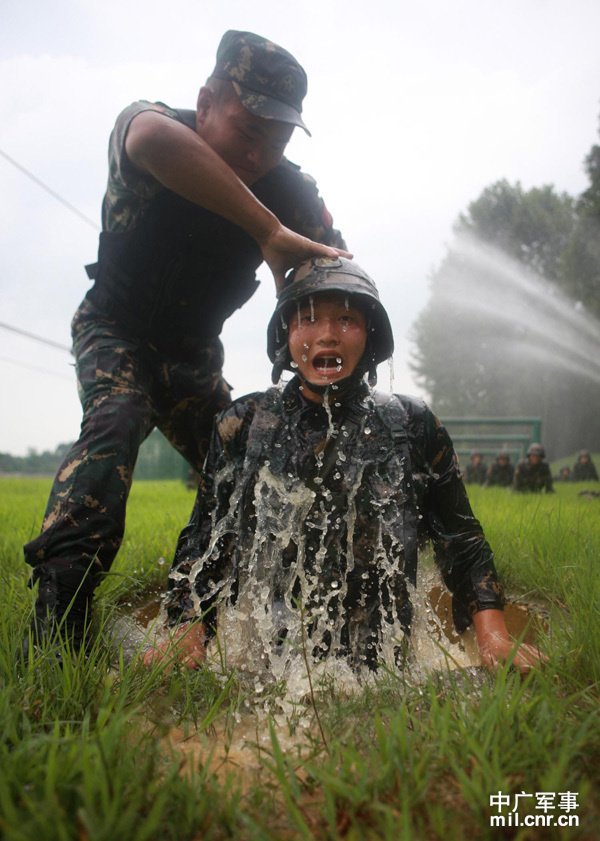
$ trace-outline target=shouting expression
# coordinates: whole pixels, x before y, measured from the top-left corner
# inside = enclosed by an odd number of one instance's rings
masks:
[[[301,375],[305,382],[304,393],[311,400],[322,402],[322,396],[311,391],[308,383],[323,385],[333,384],[351,375],[362,357],[365,349],[367,335],[366,320],[363,312],[340,294],[328,296],[316,296],[312,299],[299,305],[297,311],[291,313],[289,325],[289,348],[294,367]]]

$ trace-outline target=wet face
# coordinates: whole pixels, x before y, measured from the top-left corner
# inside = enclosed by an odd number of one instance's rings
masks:
[[[242,105],[235,93],[218,99],[209,87],[202,87],[198,99],[196,117],[196,130],[200,136],[231,168],[246,185],[250,186],[280,163],[294,127],[286,123],[262,118],[253,114]]]
[[[333,384],[351,375],[361,359],[365,350],[367,334],[366,319],[362,311],[341,295],[318,296],[302,305],[289,316],[289,350],[295,367],[306,381],[320,385]],[[311,391],[309,386],[304,385],[304,394],[311,400],[322,402],[323,396]]]

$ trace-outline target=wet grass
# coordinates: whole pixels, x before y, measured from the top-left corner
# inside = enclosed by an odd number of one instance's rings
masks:
[[[388,674],[358,695],[346,696],[330,683],[317,688],[316,701],[327,744],[326,748],[308,704],[289,714],[283,725],[277,692],[256,699],[234,678],[227,683],[207,670],[186,674],[159,666],[147,671],[112,654],[104,631],[117,603],[136,599],[165,580],[177,536],[191,509],[192,495],[177,483],[139,483],[133,487],[124,548],[98,599],[96,639],[87,661],[57,663],[51,652],[43,652],[25,667],[19,650],[32,602],[20,546],[38,531],[49,483],[45,480],[0,480],[0,738],[0,835],[11,841],[133,839],[395,839],[534,838],[595,839],[599,836],[600,736],[599,696],[600,666],[600,500],[577,496],[583,485],[559,486],[554,496],[519,497],[497,489],[471,489],[472,504],[496,552],[498,569],[509,591],[544,606],[551,618],[546,648],[551,661],[544,670],[523,679],[508,668],[486,678],[477,672],[434,676],[424,684],[412,685],[403,674]],[[554,816],[568,814],[557,808],[563,793],[577,792],[579,828],[490,828],[490,796],[500,792],[511,797],[510,810],[520,794],[519,813],[541,814],[535,793],[554,792]],[[261,735],[257,775],[249,780],[237,761],[216,771],[209,759],[217,731],[224,743],[253,715]],[[206,734],[208,752],[183,751],[200,733]],[[182,744],[167,738],[175,725],[189,738]]]

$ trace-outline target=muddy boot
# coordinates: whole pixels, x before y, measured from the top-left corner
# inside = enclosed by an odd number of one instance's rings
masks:
[[[29,658],[31,646],[37,647],[53,641],[55,652],[60,660],[62,649],[61,643],[65,643],[74,654],[78,654],[88,641],[91,616],[92,598],[95,585],[92,577],[84,570],[69,563],[58,561],[52,561],[35,566],[28,586],[32,587],[39,581],[39,588],[29,633],[25,639],[22,647],[25,663]]]

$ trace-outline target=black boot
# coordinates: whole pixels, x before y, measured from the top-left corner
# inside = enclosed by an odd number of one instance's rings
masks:
[[[49,561],[34,568],[29,584],[32,588],[39,580],[39,589],[29,633],[23,643],[23,653],[26,663],[30,654],[30,646],[42,646],[48,642],[55,642],[55,653],[60,657],[62,647],[61,643],[65,643],[74,654],[78,654],[88,637],[92,610],[92,598],[95,584],[91,575],[87,571],[68,563],[60,561]]]

